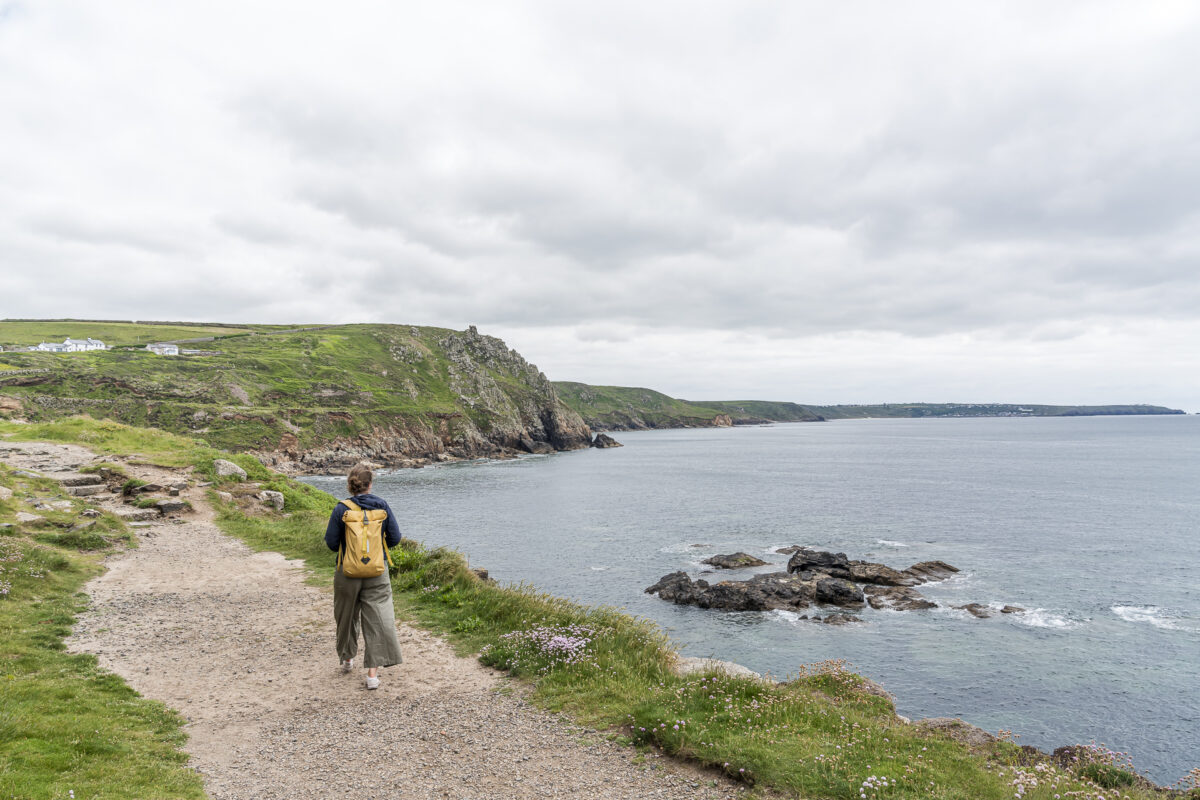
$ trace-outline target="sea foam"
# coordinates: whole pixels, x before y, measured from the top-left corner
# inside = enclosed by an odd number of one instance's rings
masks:
[[[1191,631],[1195,629],[1182,625],[1178,619],[1173,617],[1170,611],[1161,607],[1148,605],[1136,606],[1114,605],[1110,610],[1120,618],[1128,622],[1148,624],[1159,629]]]

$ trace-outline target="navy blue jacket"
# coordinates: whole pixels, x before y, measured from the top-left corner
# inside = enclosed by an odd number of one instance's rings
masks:
[[[386,501],[373,494],[354,495],[351,500],[363,509],[383,509],[389,514],[383,524],[386,544],[390,548],[396,547],[401,542],[401,533],[394,513]],[[329,549],[336,552],[340,550],[344,541],[344,524],[342,520],[344,514],[349,508],[344,503],[339,502],[332,511],[325,535],[325,542]]]

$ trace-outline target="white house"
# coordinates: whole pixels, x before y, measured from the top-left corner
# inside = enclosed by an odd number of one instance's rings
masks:
[[[89,337],[84,340],[67,338],[64,343],[68,348],[68,352],[79,352],[101,350],[107,349],[105,344],[101,341]]]
[[[145,349],[158,355],[171,356],[175,356],[179,355],[179,348],[177,344],[163,343],[152,343],[147,345]]]
[[[106,350],[106,346],[102,341],[89,338],[83,340],[67,338],[63,343],[53,343],[41,342],[35,349],[41,351],[58,353],[69,352],[79,352],[99,350]]]

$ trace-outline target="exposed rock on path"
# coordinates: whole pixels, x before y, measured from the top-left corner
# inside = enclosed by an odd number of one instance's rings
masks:
[[[330,594],[307,584],[302,566],[276,553],[255,553],[217,529],[201,488],[180,491],[196,511],[183,521],[155,521],[138,529],[139,547],[110,556],[106,573],[86,586],[93,605],[80,619],[68,647],[93,654],[145,696],[163,701],[187,717],[188,751],[213,800],[303,800],[334,797],[495,799],[522,798],[732,798],[743,792],[724,779],[667,759],[650,758],[656,769],[635,763],[636,752],[554,715],[532,708],[518,696],[496,694],[504,679],[472,659],[457,658],[444,642],[420,630],[399,626],[405,663],[381,671],[382,688],[366,692],[361,669],[343,676],[335,655]],[[100,460],[78,447],[0,441],[0,457],[9,465],[50,474]],[[128,474],[163,485],[179,483],[178,472],[129,463]]]

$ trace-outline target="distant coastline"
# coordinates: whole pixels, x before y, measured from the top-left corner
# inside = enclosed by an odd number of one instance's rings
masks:
[[[672,428],[721,427],[789,422],[817,422],[842,419],[887,418],[1047,417],[1155,415],[1184,415],[1183,410],[1153,405],[1068,405],[976,403],[889,403],[879,404],[811,405],[779,401],[742,400],[734,401],[692,401],[674,398],[654,390],[640,387],[597,386],[574,382],[554,382],[555,390],[564,403],[581,416],[593,430],[618,431]]]

